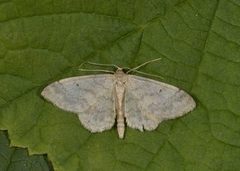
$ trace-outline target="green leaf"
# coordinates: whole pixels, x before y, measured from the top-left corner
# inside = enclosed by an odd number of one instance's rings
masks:
[[[7,129],[13,146],[28,147],[30,154],[40,154],[47,153],[55,169],[60,171],[89,170],[196,170],[239,170],[240,166],[240,57],[240,2],[236,0],[145,0],[125,0],[59,1],[41,0],[14,1],[2,0],[0,4],[0,129]],[[40,93],[45,86],[54,81],[71,76],[89,74],[78,71],[78,66],[85,61],[116,64],[122,66],[133,67],[143,62],[160,57],[162,61],[142,68],[144,72],[165,76],[163,81],[184,89],[194,97],[197,103],[197,108],[192,112],[181,118],[161,123],[157,130],[144,133],[128,128],[124,140],[119,139],[116,132],[116,128],[102,133],[92,134],[81,125],[76,115],[62,111],[43,99]]]
[[[6,132],[2,131],[0,131],[0,170],[3,171],[13,171],[17,170],[30,171],[32,170],[37,171],[49,171],[48,162],[46,162],[44,158],[42,156],[34,155],[29,157],[27,153],[27,150],[25,149],[13,147],[10,148],[9,145],[9,140],[8,140]]]

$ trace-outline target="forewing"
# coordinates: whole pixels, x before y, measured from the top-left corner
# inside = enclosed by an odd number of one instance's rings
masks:
[[[125,102],[125,115],[128,126],[132,127],[143,131],[143,129],[148,130],[152,130],[156,129],[159,123],[164,120],[171,119],[182,116],[183,115],[194,109],[196,105],[192,97],[182,90],[178,88],[165,83],[160,82],[150,79],[133,75],[129,75],[128,80],[126,91]]]
[[[104,130],[110,129],[113,125],[115,121],[115,115],[113,93],[113,75],[109,74],[98,74],[100,75],[95,75],[72,77],[68,78],[57,81],[49,85],[43,90],[41,94],[48,100],[58,107],[66,111],[72,112],[77,114],[81,122],[84,126],[92,132],[100,132]]]

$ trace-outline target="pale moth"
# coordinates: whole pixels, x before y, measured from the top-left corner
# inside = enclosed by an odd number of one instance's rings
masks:
[[[148,74],[138,71],[139,68],[151,62],[159,60],[160,58],[143,63],[143,64],[129,70],[125,73],[122,68],[115,65],[110,65],[116,67],[116,72],[104,70],[93,70],[79,69],[85,71],[100,71],[112,73],[113,74],[101,74],[82,76],[71,77],[54,82],[46,87],[41,94],[44,98],[48,100],[61,109],[77,114],[82,125],[91,132],[101,132],[112,128],[116,119],[119,138],[123,138],[125,130],[125,122],[130,127],[141,131],[146,130],[150,131],[156,129],[160,122],[164,120],[177,118],[193,110],[196,105],[192,97],[184,91],[171,85],[151,79],[129,74],[131,72],[135,72],[148,75]],[[89,62],[89,64],[104,66],[108,66],[111,64],[98,64]]]

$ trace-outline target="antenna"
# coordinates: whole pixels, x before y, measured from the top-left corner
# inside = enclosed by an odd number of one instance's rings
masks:
[[[87,64],[99,66],[109,66],[119,68],[117,65],[111,64],[100,64],[92,62],[84,62],[79,66],[79,70],[81,71],[92,72],[103,72],[110,73],[114,74],[115,72],[109,70],[95,69],[85,69],[81,68],[83,65],[87,63]]]
[[[105,64],[92,62],[87,61],[89,62],[85,62],[80,65],[81,66],[87,63],[88,64],[98,66],[104,66],[111,67],[120,68],[120,67],[114,64]]]
[[[126,72],[128,74],[130,72],[134,71],[135,72],[140,68],[148,64],[156,61],[161,60],[161,58],[156,58],[158,59],[154,59],[143,63],[133,68]]]
[[[152,60],[151,60],[143,63],[133,68],[132,69],[128,67],[124,67],[122,68],[114,64],[106,64],[91,62],[84,62],[79,66],[79,70],[81,71],[92,72],[103,72],[110,73],[114,74],[115,72],[114,71],[98,69],[88,69],[80,68],[85,64],[93,65],[97,66],[100,66],[113,67],[117,69],[125,69],[129,70],[125,73],[127,74],[131,72],[135,72],[141,74],[149,76],[156,77],[163,79],[164,79],[163,77],[158,75],[150,74],[140,71],[138,71],[138,69],[150,63],[155,62],[161,60],[161,58],[157,58]]]
[[[151,76],[152,77],[156,77],[162,79],[164,79],[164,77],[158,75],[152,74],[147,73],[136,70],[134,72],[144,75]]]
[[[108,70],[92,69],[85,69],[79,68],[80,71],[93,72],[103,72],[110,73],[114,74],[115,72]]]

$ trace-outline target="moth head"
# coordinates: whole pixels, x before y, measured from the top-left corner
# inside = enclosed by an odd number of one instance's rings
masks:
[[[127,81],[127,74],[125,73],[124,72],[122,68],[118,68],[115,73],[117,83],[120,84],[125,84]]]

